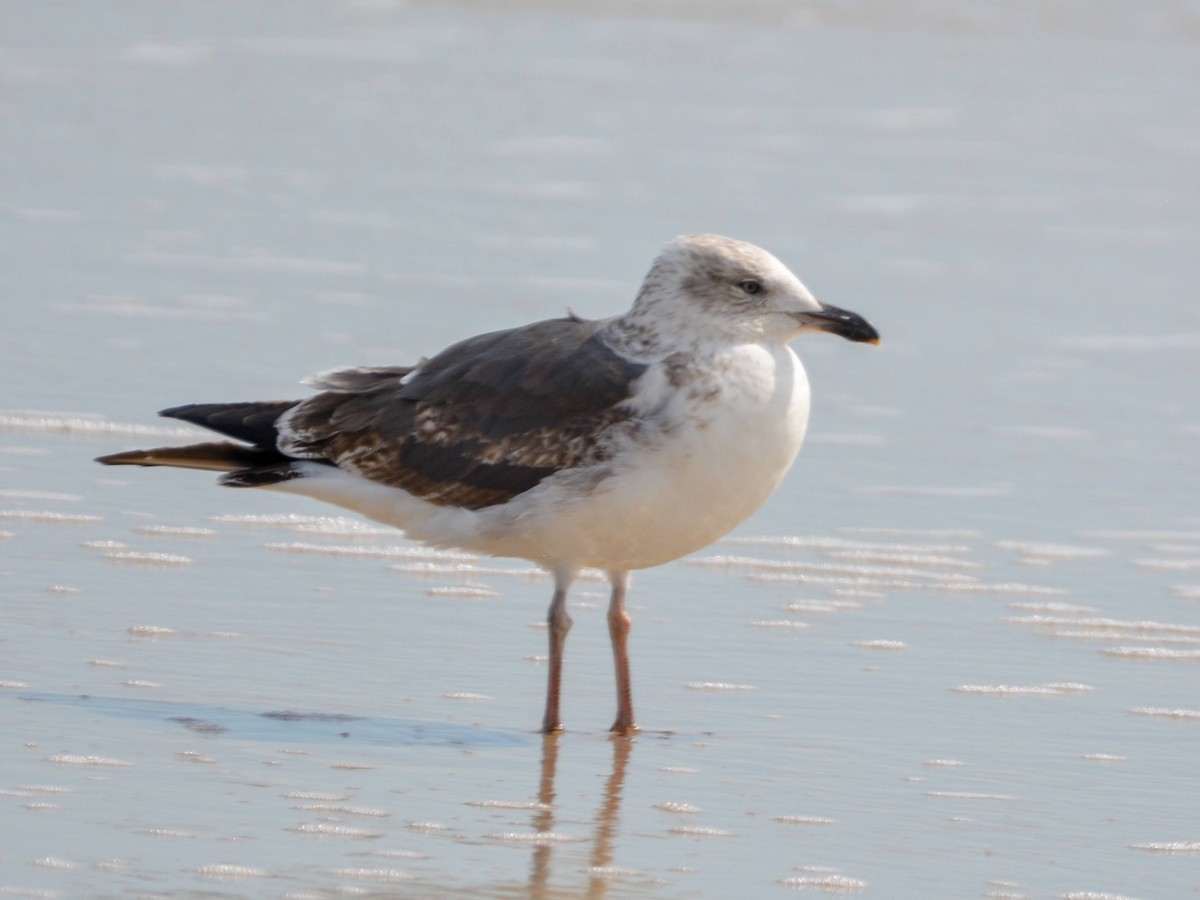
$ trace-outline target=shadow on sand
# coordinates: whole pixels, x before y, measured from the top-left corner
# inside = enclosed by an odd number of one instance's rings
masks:
[[[158,721],[195,732],[244,740],[282,741],[309,743],[343,743],[401,747],[418,745],[480,747],[505,747],[526,745],[531,736],[462,725],[390,718],[356,716],[343,714],[286,710],[258,711],[217,707],[196,704],[83,695],[44,693],[23,693],[11,697],[18,702],[45,703],[108,717],[134,719],[144,722]]]

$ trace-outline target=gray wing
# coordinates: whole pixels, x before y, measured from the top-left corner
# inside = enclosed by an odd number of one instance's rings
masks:
[[[533,487],[555,472],[604,460],[607,455],[605,432],[632,414],[625,403],[646,367],[615,354],[598,336],[603,323],[566,318],[478,336],[452,346],[410,372],[402,370],[351,371],[320,376],[319,385],[335,387],[302,402],[279,418],[279,448],[286,455],[331,463],[378,482],[401,488],[432,503],[476,509],[502,503]]]

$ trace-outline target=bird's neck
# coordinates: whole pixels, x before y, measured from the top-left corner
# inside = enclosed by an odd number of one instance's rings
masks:
[[[639,296],[638,301],[630,311],[609,321],[603,328],[603,339],[610,347],[628,357],[644,361],[659,360],[673,354],[698,354],[725,346],[756,342],[762,337],[746,327],[747,323],[721,320],[703,316],[693,309],[687,309],[665,302],[655,302]]]

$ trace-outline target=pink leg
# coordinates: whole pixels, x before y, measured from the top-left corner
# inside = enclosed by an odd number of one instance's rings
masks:
[[[549,641],[549,673],[546,704],[542,728],[543,732],[547,734],[563,730],[559,710],[559,701],[563,653],[566,637],[573,623],[566,609],[566,596],[570,580],[556,575],[556,585],[554,595],[548,613]]]
[[[628,648],[628,636],[631,629],[631,619],[625,607],[625,597],[629,582],[629,572],[609,572],[612,585],[612,592],[608,614],[608,623],[614,658],[617,692],[617,715],[610,731],[621,734],[632,734],[638,730],[633,710]]]

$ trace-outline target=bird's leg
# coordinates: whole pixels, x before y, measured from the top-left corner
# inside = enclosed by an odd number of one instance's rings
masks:
[[[559,700],[563,653],[566,637],[573,623],[566,609],[566,596],[571,579],[562,577],[556,574],[555,592],[548,612],[549,646],[549,673],[546,704],[542,728],[543,733],[550,733],[563,730],[559,712]]]
[[[631,619],[625,607],[625,597],[629,582],[629,574],[626,570],[608,573],[612,584],[612,593],[607,617],[614,659],[617,693],[617,715],[610,731],[621,734],[631,734],[637,731],[633,709],[628,650],[628,636],[631,629]]]

